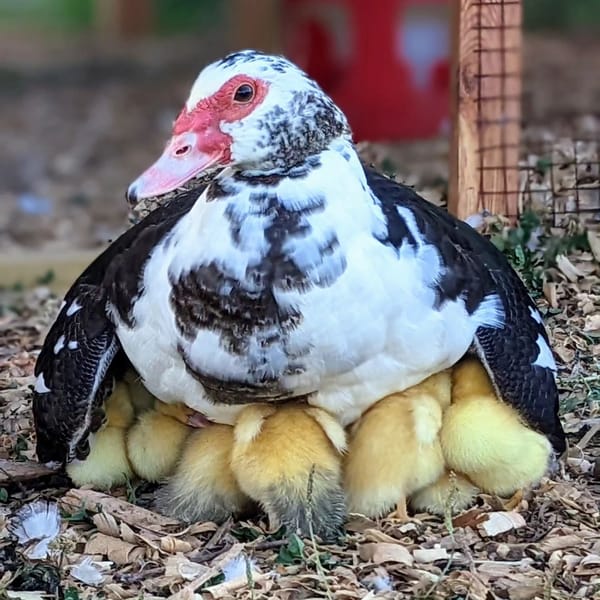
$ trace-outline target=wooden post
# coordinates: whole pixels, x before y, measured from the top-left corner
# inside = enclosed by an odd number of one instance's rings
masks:
[[[107,37],[125,37],[135,35],[144,35],[150,33],[154,25],[154,6],[152,0],[95,0],[95,8],[96,28]]]
[[[453,92],[452,119],[453,125],[450,158],[449,211],[462,219],[486,209],[495,214],[516,217],[518,210],[519,169],[518,165],[520,140],[522,9],[521,0],[454,0],[455,12],[453,19]]]

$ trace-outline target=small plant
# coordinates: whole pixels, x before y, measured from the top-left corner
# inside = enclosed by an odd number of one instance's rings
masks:
[[[550,225],[542,219],[540,215],[532,211],[525,211],[521,216],[515,226],[508,226],[504,220],[500,219],[492,223],[489,227],[488,233],[492,242],[505,255],[512,266],[520,275],[532,295],[536,297],[542,294],[544,273],[548,268],[556,265],[556,260],[559,255],[568,254],[576,250],[590,250],[585,231],[577,223],[573,222],[559,235],[552,231]]]
[[[293,533],[288,537],[288,543],[280,549],[276,562],[280,564],[288,566],[293,564],[297,564],[303,561],[304,557],[304,542],[297,534]]]

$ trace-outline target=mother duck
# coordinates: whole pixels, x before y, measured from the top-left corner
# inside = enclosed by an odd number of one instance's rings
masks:
[[[555,365],[541,317],[522,283],[500,252],[470,227],[423,200],[410,189],[360,164],[344,114],[312,79],[286,59],[253,51],[237,52],[206,67],[198,76],[162,156],[128,188],[130,202],[169,193],[201,176],[211,182],[195,198],[171,199],[169,207],[141,222],[116,260],[107,265],[95,305],[103,315],[103,351],[87,357],[89,367],[61,383],[62,406],[82,397],[77,388],[96,390],[120,345],[151,393],[164,402],[183,402],[211,420],[232,425],[245,404],[306,397],[309,403],[337,416],[342,425],[353,422],[381,397],[408,388],[455,363],[471,350],[482,360],[500,397],[516,408],[531,427],[547,436],[558,453],[565,449],[554,376]],[[37,372],[35,397],[38,413],[47,413],[43,398],[53,394],[50,348]],[[85,317],[85,301],[73,291],[58,320],[68,329],[69,319]],[[90,427],[83,422],[68,445],[80,442]],[[92,405],[95,391],[85,401]]]
[[[468,226],[426,202],[410,189],[365,168],[358,158],[344,114],[305,73],[283,58],[244,50],[206,67],[199,75],[162,156],[128,188],[130,202],[166,193],[211,170],[219,172],[190,210],[152,250],[144,266],[135,295],[126,298],[117,293],[108,303],[122,346],[150,390],[161,399],[179,398],[208,416],[218,406],[233,416],[239,403],[308,395],[310,403],[324,408],[350,424],[373,402],[392,392],[409,387],[454,364],[472,347],[486,366],[502,398],[515,405],[562,450],[553,360],[541,317],[517,275],[495,247]]]

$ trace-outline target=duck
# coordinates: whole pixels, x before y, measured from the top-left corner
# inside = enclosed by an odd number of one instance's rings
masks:
[[[143,480],[151,482],[160,482],[173,474],[183,451],[183,447],[188,437],[193,430],[192,424],[196,414],[182,404],[168,404],[155,400],[154,406],[150,409],[141,412],[128,431],[126,437],[126,449],[128,458],[136,475]]]
[[[38,360],[33,400],[40,456],[72,457],[89,435],[89,416],[113,357],[122,350],[149,392],[164,403],[183,403],[213,423],[233,426],[247,405],[285,402],[303,397],[310,406],[324,410],[346,428],[383,397],[403,391],[454,365],[469,351],[480,359],[503,401],[515,408],[532,429],[547,437],[556,453],[565,451],[565,438],[559,418],[554,361],[541,315],[515,271],[496,247],[471,227],[422,199],[415,191],[361,163],[345,115],[312,79],[286,58],[250,50],[235,52],[205,67],[195,81],[161,157],[128,187],[130,205],[157,197],[157,206],[96,259],[103,268],[91,289],[79,280],[71,290]],[[86,369],[81,371],[62,345],[55,354],[52,344],[63,335],[65,344],[81,340]],[[66,428],[57,419],[74,405]],[[98,352],[85,344],[88,338],[102,340]]]
[[[247,514],[255,507],[252,500],[244,491],[237,480],[232,467],[232,460],[234,440],[234,429],[231,425],[213,424],[207,427],[196,429],[188,437],[184,445],[175,471],[164,486],[157,492],[153,507],[160,513],[172,516],[187,523],[210,521],[221,524],[230,518]]]
[[[439,437],[444,412],[451,402],[451,372],[447,369],[402,392],[387,396],[366,411],[350,428],[348,448],[344,463],[344,487],[349,511],[377,519],[389,514],[400,521],[409,521],[407,507],[409,498],[415,493],[436,483],[444,474],[446,465]]]

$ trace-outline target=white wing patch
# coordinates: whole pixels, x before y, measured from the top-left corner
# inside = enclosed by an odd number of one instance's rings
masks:
[[[51,391],[46,385],[43,373],[40,373],[36,379],[35,385],[34,388],[35,392],[41,394],[45,393],[49,393]]]
[[[557,367],[551,350],[548,344],[540,333],[536,341],[539,351],[538,357],[536,359],[532,364],[540,367],[549,369],[556,372]]]
[[[418,227],[416,220],[412,211],[406,207],[397,206],[397,211],[400,216],[404,221],[411,234],[417,243],[418,247],[421,247],[424,243],[423,236]]]
[[[83,307],[76,301],[78,300],[74,300],[71,304],[67,310],[66,314],[67,316],[71,316],[81,309]]]
[[[54,353],[55,355],[59,353],[64,347],[65,343],[65,335],[61,335],[56,343],[54,347]]]
[[[504,327],[505,315],[503,304],[498,294],[490,294],[484,298],[478,307],[473,313],[472,318],[481,326],[500,329]]]
[[[67,345],[70,350],[74,350],[78,348],[78,342],[76,341],[69,341]]]
[[[539,312],[534,308],[530,306],[529,311],[531,316],[535,321],[541,325],[543,325],[542,317],[541,316]]]

